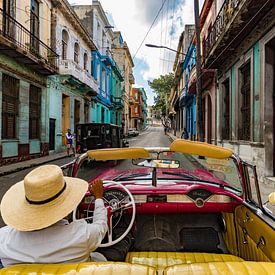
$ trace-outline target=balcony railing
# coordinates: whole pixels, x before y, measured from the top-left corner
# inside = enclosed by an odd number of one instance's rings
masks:
[[[225,0],[223,4],[209,33],[203,45],[204,51],[203,49],[204,57],[208,56],[211,50],[220,37],[226,32],[226,27],[229,22],[231,22],[232,18],[235,16],[239,9],[238,9],[241,3],[242,2],[246,0]]]
[[[72,60],[61,60],[60,62],[59,69],[59,73],[63,75],[70,75],[89,87],[93,90],[98,92],[98,84],[88,71],[87,71],[82,68],[76,63]]]
[[[112,95],[111,96],[111,102],[116,106],[114,107],[121,108],[124,106],[123,101],[121,97],[116,97]]]
[[[22,49],[23,51],[28,53],[38,59],[41,65],[41,60],[53,70],[56,71],[58,64],[58,55],[49,47],[36,36],[33,34],[17,21],[12,17],[1,9],[0,10],[0,34],[13,44]]]

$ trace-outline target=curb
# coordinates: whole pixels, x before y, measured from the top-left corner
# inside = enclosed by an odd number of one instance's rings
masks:
[[[19,172],[19,171],[34,167],[50,162],[57,160],[62,159],[67,157],[67,155],[63,155],[65,156],[60,156],[53,159],[43,160],[40,161],[42,162],[38,162],[27,164],[24,166],[11,169],[11,170],[0,172],[0,176],[3,176],[17,172]],[[38,157],[37,159],[39,159]],[[4,165],[3,167],[5,167]]]

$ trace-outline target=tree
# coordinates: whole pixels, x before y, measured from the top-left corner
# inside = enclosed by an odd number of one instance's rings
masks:
[[[158,78],[153,80],[154,81],[148,81],[148,83],[150,87],[156,95],[154,98],[154,104],[153,109],[156,113],[158,111],[160,114],[162,122],[164,126],[168,126],[168,110],[169,106],[168,101],[170,94],[174,81],[174,74],[172,73],[168,73],[170,74],[162,75]]]

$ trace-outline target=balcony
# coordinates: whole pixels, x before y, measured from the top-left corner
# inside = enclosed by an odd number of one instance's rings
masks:
[[[263,3],[263,1],[247,0],[225,0],[208,35],[203,45],[203,50],[204,64],[209,68],[217,68],[222,65],[223,61],[229,56],[234,54],[237,47],[252,30],[256,27],[258,23],[268,12],[272,7],[274,0],[268,0]]]
[[[129,99],[129,103],[130,105],[134,105],[135,101],[133,97],[134,96],[130,96]]]
[[[59,66],[59,73],[62,75],[71,76],[71,78],[68,78],[67,82],[69,82],[73,85],[79,86],[79,89],[90,93],[90,95],[96,95],[98,91],[98,84],[94,79],[89,73],[89,72],[83,69],[76,63],[72,60],[61,60]]]
[[[130,84],[135,84],[135,79],[133,73],[130,73],[129,76],[129,80]]]
[[[58,55],[54,51],[17,21],[12,17],[0,9],[0,49],[1,53],[9,56],[21,63],[25,64],[29,67],[38,72],[44,75],[48,75],[57,73],[58,67]]]
[[[124,103],[122,98],[120,97],[116,97],[112,95],[111,96],[111,102],[114,108],[117,109],[122,109],[124,107]]]

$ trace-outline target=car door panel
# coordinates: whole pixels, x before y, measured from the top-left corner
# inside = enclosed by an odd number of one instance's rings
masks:
[[[237,232],[238,244],[239,256],[246,260],[261,261],[275,261],[275,240],[274,227],[272,227],[275,223],[271,221],[272,225],[267,224],[267,223],[246,206],[242,205],[237,207],[235,211],[235,221]]]

